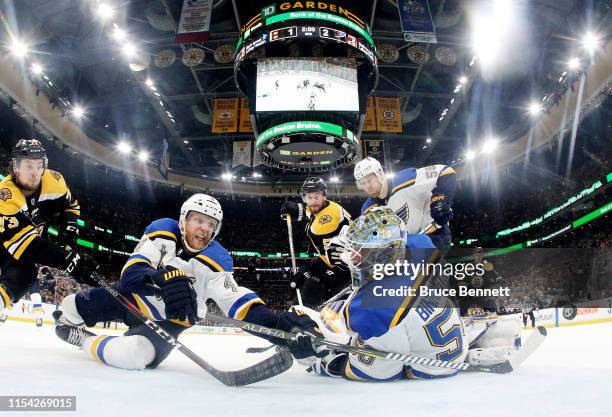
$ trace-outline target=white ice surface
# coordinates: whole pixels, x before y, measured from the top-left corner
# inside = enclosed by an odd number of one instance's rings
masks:
[[[40,413],[18,412],[0,412],[2,416],[12,417],[63,416],[113,417],[160,416],[312,416],[389,416],[430,417],[443,416],[496,417],[563,416],[598,417],[611,416],[612,410],[612,323],[550,329],[548,339],[520,369],[509,375],[465,374],[442,380],[399,381],[390,383],[362,383],[309,375],[297,364],[283,375],[247,387],[231,388],[223,386],[178,352],[174,352],[157,370],[125,371],[98,364],[76,348],[56,338],[50,325],[38,329],[32,324],[9,321],[0,325],[0,395],[77,395],[77,412],[54,412]],[[221,369],[240,369],[267,355],[245,353],[245,347],[264,346],[268,343],[253,336],[188,334],[181,337],[183,343]]]

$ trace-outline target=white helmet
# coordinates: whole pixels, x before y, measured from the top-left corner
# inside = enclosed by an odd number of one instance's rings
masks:
[[[217,236],[221,229],[223,214],[222,208],[218,200],[208,195],[199,193],[191,196],[182,204],[180,212],[179,223],[182,232],[184,235],[184,224],[189,213],[193,211],[207,215],[217,220],[218,222],[213,233],[212,240]]]
[[[382,184],[384,177],[383,169],[379,161],[372,157],[367,157],[355,164],[354,172],[354,176],[358,189],[362,189],[360,184],[360,180],[370,174],[375,173]]]

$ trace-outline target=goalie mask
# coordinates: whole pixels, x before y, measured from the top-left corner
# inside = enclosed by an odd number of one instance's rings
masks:
[[[354,289],[362,286],[373,279],[375,264],[393,263],[404,258],[407,235],[404,223],[392,210],[386,207],[382,207],[373,209],[355,220],[349,227],[344,237],[346,245],[345,257],[352,275],[352,285]]]

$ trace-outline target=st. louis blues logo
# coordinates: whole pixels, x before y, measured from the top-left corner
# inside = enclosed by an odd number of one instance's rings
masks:
[[[395,212],[398,217],[406,224],[408,220],[409,216],[409,209],[407,204],[405,204],[402,206]]]

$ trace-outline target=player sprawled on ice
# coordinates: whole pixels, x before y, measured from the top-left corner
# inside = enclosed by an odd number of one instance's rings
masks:
[[[449,248],[451,239],[448,223],[452,216],[451,206],[456,190],[456,174],[453,168],[443,165],[433,165],[421,168],[408,168],[400,171],[391,179],[387,179],[379,161],[372,157],[368,157],[357,163],[354,169],[354,175],[358,188],[370,196],[362,206],[361,215],[373,207],[382,206],[390,207],[406,224],[408,232],[412,234],[418,233],[425,229],[425,233],[429,235],[437,248],[441,250]]]
[[[288,312],[277,315],[265,306],[263,301],[251,290],[237,285],[233,277],[233,261],[228,251],[214,239],[220,233],[223,216],[221,205],[213,197],[203,194],[194,194],[182,204],[179,221],[167,218],[156,220],[147,227],[141,240],[124,266],[116,289],[175,338],[198,320],[198,310],[206,311],[205,301],[211,297],[228,317],[284,330],[296,328],[305,332],[287,344],[295,358],[316,354],[309,338],[318,336],[314,322],[307,317]],[[62,301],[62,315],[53,313],[57,321],[56,334],[63,340],[82,348],[87,355],[105,364],[126,369],[156,368],[170,353],[173,348],[151,329],[135,318],[103,288],[95,288],[67,297]],[[107,321],[123,321],[130,329],[122,336],[99,336],[80,327]]]
[[[349,285],[350,281],[350,273],[347,266],[337,258],[328,257],[326,249],[331,239],[338,236],[344,226],[348,226],[351,219],[350,214],[338,204],[327,199],[327,186],[324,180],[318,177],[310,177],[305,180],[301,190],[303,203],[289,201],[285,203],[281,209],[281,218],[289,214],[292,221],[299,222],[306,221],[305,230],[318,255],[312,262],[299,268],[291,279],[291,287],[301,288],[303,304],[308,307],[315,307],[336,294]]]
[[[89,256],[63,247],[43,237],[44,230],[51,224],[58,227],[60,243],[74,247],[79,233],[75,223],[81,211],[78,202],[72,195],[62,175],[58,172],[48,169],[48,162],[45,149],[37,139],[23,140],[17,142],[12,151],[11,160],[12,173],[0,182],[0,240],[2,244],[0,251],[0,311],[22,298],[37,279],[38,269],[37,264],[63,269],[81,283],[94,284],[89,275],[97,268],[96,262]],[[40,295],[31,299],[34,304],[40,304]],[[40,315],[37,321],[42,324]]]
[[[334,302],[318,312],[299,306],[293,307],[308,314],[316,320],[326,340],[338,343],[369,347],[383,351],[453,362],[467,361],[475,365],[490,365],[505,362],[515,349],[515,339],[519,328],[512,323],[496,326],[483,323],[471,324],[466,327],[459,316],[458,310],[449,300],[442,297],[415,297],[411,295],[390,295],[389,291],[418,285],[420,278],[407,275],[397,275],[376,279],[374,265],[392,263],[406,259],[419,264],[428,254],[436,251],[432,244],[426,245],[429,238],[419,240],[419,248],[407,243],[407,235],[403,221],[388,208],[376,208],[354,220],[344,237],[347,249],[345,256],[351,268],[353,291],[346,300]],[[312,357],[300,361],[310,372],[324,376],[341,377],[361,381],[387,381],[401,379],[436,378],[452,376],[458,371],[454,369],[417,364],[406,364],[401,361],[335,351],[328,351],[326,356],[319,358]],[[475,344],[472,340],[480,343],[480,348]]]

